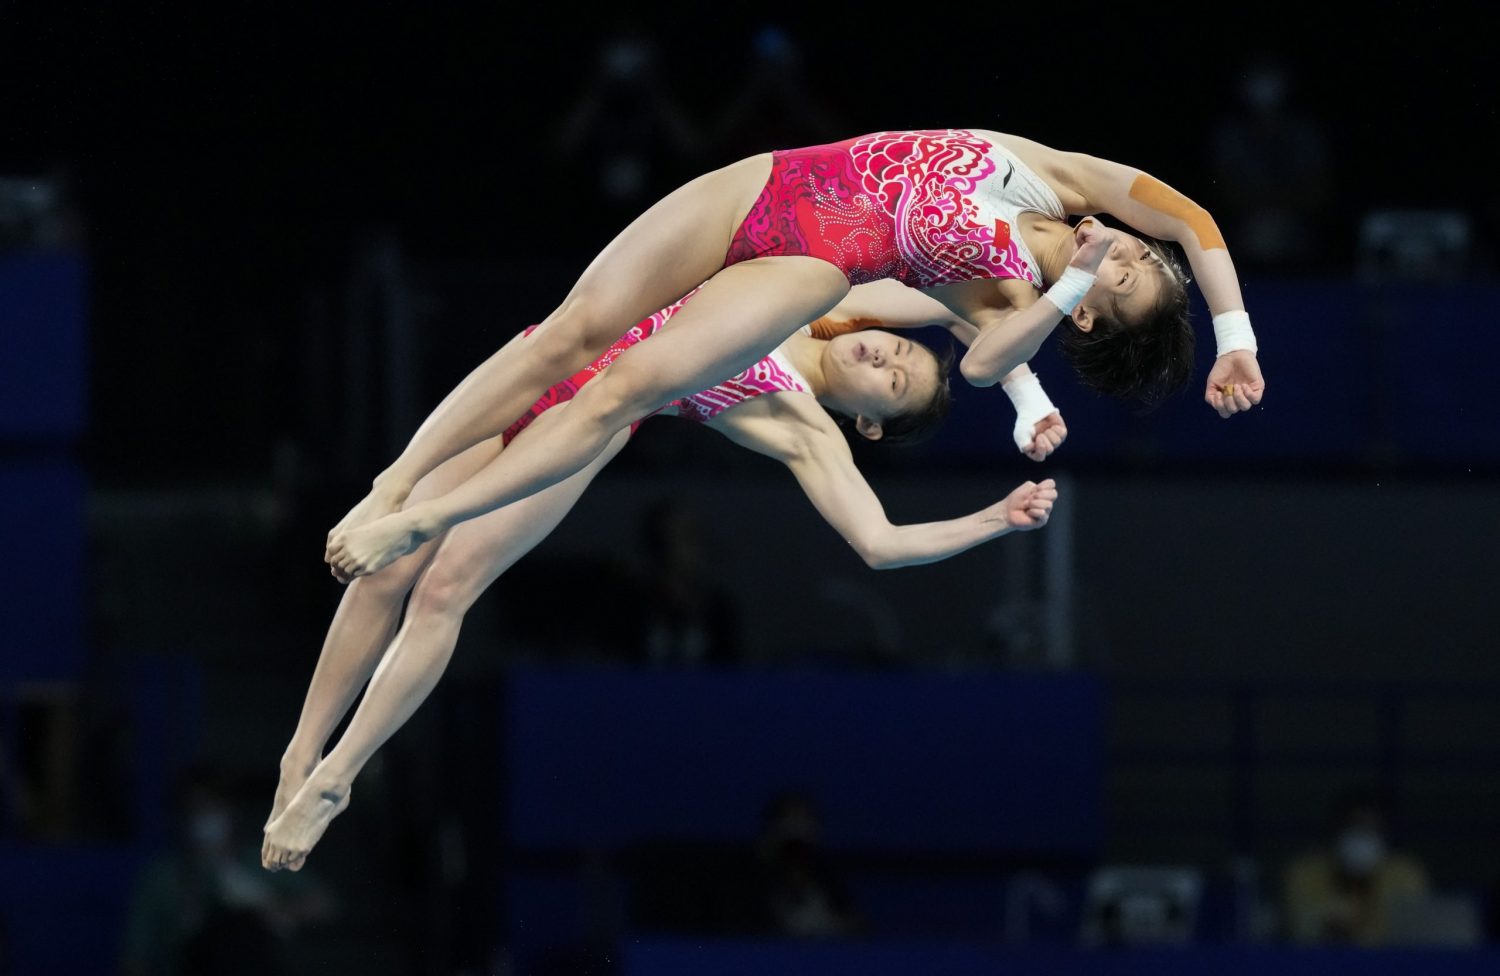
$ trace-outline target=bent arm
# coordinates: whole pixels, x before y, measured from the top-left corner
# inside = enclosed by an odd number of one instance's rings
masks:
[[[942,326],[964,347],[972,347],[981,337],[980,329],[936,297],[889,279],[854,287],[829,314],[811,325],[814,337],[830,339],[839,334],[864,328],[900,329]],[[989,360],[994,337],[992,329],[984,350],[972,357],[966,355],[961,370],[973,385],[992,386],[997,378],[1017,412],[1012,437],[1019,450],[1035,461],[1045,460],[1066,438],[1066,428],[1056,408],[1025,361],[1002,373],[992,372],[1001,366]],[[1005,311],[978,303],[970,312],[983,320],[987,315],[999,321],[1019,310],[1038,304],[1031,287],[984,286],[987,298]]]
[[[1063,316],[1062,311],[1025,279],[980,279],[940,285],[924,290],[923,295],[948,310],[951,319],[950,332],[969,349],[960,361],[960,372],[971,385],[983,387],[1006,381],[1014,370],[1034,357],[1047,337]]]
[[[988,310],[975,313],[977,335],[960,363],[960,372],[970,384],[982,387],[1005,381],[1038,353],[1046,339],[1062,319],[1064,313],[1044,297],[1026,309],[1018,311]]]
[[[1084,200],[1084,212],[1106,212],[1147,235],[1177,243],[1183,250],[1212,314],[1245,309],[1238,279],[1225,241],[1210,213],[1176,189],[1136,168],[1079,153],[1060,153],[1060,166],[1067,179]]]
[[[894,330],[942,327],[965,347],[972,348],[983,334],[980,322],[995,324],[1007,320],[1021,309],[1035,305],[1035,293],[1027,289],[1003,290],[994,282],[977,282],[934,289],[931,293],[887,279],[856,286],[822,319],[813,324],[815,337],[824,338],[865,328]],[[980,362],[995,354],[1001,342],[992,335],[985,343],[985,350],[974,357],[970,364],[977,370]],[[1013,368],[1002,373],[982,376],[979,385],[1007,382],[1014,378]],[[1037,348],[1049,330],[1043,327]],[[1016,365],[1024,370],[1028,356]]]

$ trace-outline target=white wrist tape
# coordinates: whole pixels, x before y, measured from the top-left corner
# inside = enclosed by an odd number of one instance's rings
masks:
[[[1046,290],[1044,297],[1051,301],[1065,316],[1071,314],[1095,282],[1096,275],[1078,268],[1068,266],[1061,277]]]
[[[1035,425],[1050,414],[1055,413],[1057,409],[1043,389],[1035,374],[1027,373],[1003,384],[1002,388],[1016,408],[1017,418],[1013,431],[1013,438],[1018,448],[1024,451],[1034,438]]]
[[[1217,356],[1222,356],[1229,352],[1241,350],[1259,351],[1247,312],[1240,310],[1221,313],[1213,317],[1212,321],[1217,344]]]

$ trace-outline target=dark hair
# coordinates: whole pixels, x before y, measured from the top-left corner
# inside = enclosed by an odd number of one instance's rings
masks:
[[[1094,315],[1092,328],[1086,333],[1068,318],[1060,335],[1061,351],[1089,388],[1107,395],[1134,400],[1150,408],[1183,389],[1191,377],[1194,359],[1194,341],[1186,286],[1188,279],[1174,253],[1157,240],[1144,242],[1163,263],[1170,278],[1157,303],[1140,325],[1126,326],[1112,313]]]
[[[1389,802],[1384,791],[1373,786],[1366,785],[1344,789],[1335,797],[1332,809],[1333,828],[1336,830],[1348,824],[1356,814],[1373,813],[1382,821],[1388,820]]]
[[[881,443],[910,445],[919,443],[931,437],[946,419],[951,409],[952,397],[948,379],[955,357],[955,352],[951,344],[941,351],[935,350],[923,343],[913,343],[927,349],[937,361],[937,382],[933,393],[926,403],[914,409],[886,418],[881,422],[882,434]]]

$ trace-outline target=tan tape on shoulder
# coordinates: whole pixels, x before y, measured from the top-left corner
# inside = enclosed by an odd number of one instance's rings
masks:
[[[873,318],[857,317],[846,320],[835,320],[826,316],[811,323],[811,333],[814,338],[825,340],[830,340],[840,335],[872,328],[879,328],[883,325],[882,321]]]
[[[1151,176],[1143,173],[1134,180],[1129,193],[1130,198],[1169,216],[1183,220],[1198,239],[1199,246],[1204,249],[1226,249],[1226,245],[1215,222],[1209,212],[1184,195]]]

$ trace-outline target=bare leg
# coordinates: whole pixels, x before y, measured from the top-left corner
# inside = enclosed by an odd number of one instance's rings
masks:
[[[405,598],[438,546],[434,541],[393,565],[390,580],[358,580],[346,590],[327,633],[294,733],[281,759],[279,780],[267,826],[282,812],[320,759],[326,741],[372,673],[395,632]],[[437,496],[454,487],[492,460],[499,447],[497,442],[481,444],[442,465],[418,484],[411,497],[414,502]]]
[[[352,781],[376,750],[408,719],[437,683],[453,652],[464,615],[481,593],[503,572],[550,533],[597,474],[629,439],[623,430],[612,437],[605,450],[584,469],[564,481],[518,503],[456,528],[445,535],[416,585],[401,629],[381,662],[349,726],[333,750],[316,767],[286,809],[267,829],[262,863],[266,868],[298,870],[333,818],[348,805]],[[533,436],[530,429],[507,450]]]
[[[399,458],[376,478],[369,494],[329,532],[329,537],[399,509],[411,485],[442,461],[480,441],[501,433],[510,419],[521,415],[547,388],[590,363],[630,327],[686,294],[720,269],[735,232],[763,188],[770,169],[769,154],[744,160],[698,178],[669,194],[634,221],[596,257],[563,302],[524,343],[513,340],[473,371],[426,419]]]
[[[819,318],[849,290],[846,278],[832,265],[812,257],[772,257],[746,262],[721,271],[706,284],[700,294],[655,335],[623,352],[608,369],[584,387],[560,414],[541,418],[529,437],[518,438],[496,463],[439,499],[406,506],[404,510],[362,526],[347,528],[331,537],[326,557],[334,568],[352,577],[371,573],[451,525],[526,497],[578,471],[603,449],[615,432],[676,398],[702,390],[750,366],[805,323]]]
[[[425,551],[397,562],[392,568],[393,576],[388,582],[383,577],[357,580],[346,589],[325,640],[295,731],[280,760],[280,773],[267,826],[281,813],[319,761],[327,739],[371,674],[395,631],[404,599],[427,555]],[[366,581],[377,585],[364,587]]]

